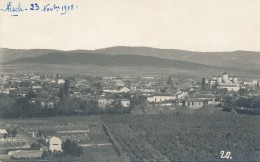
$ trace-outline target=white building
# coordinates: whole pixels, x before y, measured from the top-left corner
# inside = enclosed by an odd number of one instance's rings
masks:
[[[213,76],[209,83],[210,84],[210,88],[215,87],[218,89],[227,89],[229,91],[238,91],[240,88],[240,84],[238,83],[238,79],[237,77],[233,77],[229,76],[225,71],[222,76],[223,77],[219,76],[216,76],[218,77]]]
[[[125,86],[125,84],[123,80],[114,80],[114,81],[117,87],[118,86]]]
[[[33,90],[38,89],[42,89],[42,86],[40,85],[33,85],[32,88]]]
[[[58,79],[57,83],[60,84],[64,84],[65,82],[65,80],[63,79]]]
[[[111,105],[114,100],[112,99],[101,98],[97,100],[98,104],[98,107],[101,108],[106,108],[106,107]]]
[[[130,89],[126,87],[121,87],[123,88],[118,89],[118,93],[126,93],[130,91]]]
[[[49,139],[49,150],[53,151],[51,152],[56,151],[62,151],[62,140],[59,138],[54,136],[50,138]]]
[[[186,106],[192,109],[198,109],[202,107],[207,104],[209,103],[205,100],[196,98],[189,98],[183,101],[183,106]]]
[[[176,95],[175,93],[176,99],[183,99],[188,97],[188,93],[186,92],[178,92]]]
[[[152,102],[160,102],[164,101],[175,100],[176,98],[173,94],[167,93],[157,93],[153,95],[154,96],[147,97],[147,101],[151,103]]]
[[[138,90],[144,93],[152,93],[156,92],[156,89],[152,88],[142,88]]]
[[[130,105],[130,100],[126,99],[123,99],[119,100],[119,101],[123,108],[124,107],[129,107]]]
[[[5,129],[0,129],[0,139],[3,138],[5,138],[8,134],[7,130]]]
[[[103,92],[110,93],[126,93],[130,91],[130,89],[126,87],[120,87],[117,89],[104,89]]]

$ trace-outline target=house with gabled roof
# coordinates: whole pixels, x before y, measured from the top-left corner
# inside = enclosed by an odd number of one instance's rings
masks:
[[[174,95],[170,93],[156,93],[152,94],[152,96],[147,97],[147,101],[151,103],[154,102],[160,102],[165,101],[174,100],[176,99],[175,95]]]

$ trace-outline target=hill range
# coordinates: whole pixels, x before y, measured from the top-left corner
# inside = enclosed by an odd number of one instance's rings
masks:
[[[260,70],[260,52],[241,51],[227,52],[195,52],[171,49],[160,49],[144,47],[126,47],[120,46],[118,47],[114,47],[95,50],[80,50],[66,51],[56,50],[40,49],[24,50],[6,49],[4,48],[0,49],[0,63],[5,66],[9,66],[25,64],[58,65],[88,66],[109,67],[145,67],[166,68],[183,70],[194,71],[233,71],[254,71]]]
[[[176,60],[195,63],[213,66],[232,68],[260,69],[260,52],[244,51],[222,52],[195,52],[182,50],[170,49],[161,49],[145,47],[131,47],[120,46],[116,47],[105,48],[96,50],[83,50],[63,51],[57,50],[39,49],[25,50],[3,49],[5,48],[0,49],[0,56],[1,58],[0,63],[12,61],[22,58],[35,57],[43,55],[52,53],[71,54],[79,54],[77,53],[86,54],[99,54],[122,55],[133,55],[148,56],[152,56],[164,59]]]

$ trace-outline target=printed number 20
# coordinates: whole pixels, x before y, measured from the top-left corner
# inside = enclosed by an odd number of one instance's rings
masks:
[[[225,155],[225,151],[220,151],[221,157],[221,158],[232,159],[231,154],[231,152],[227,151]]]
[[[36,2],[35,4],[31,4],[31,6],[30,10],[35,10],[39,10],[39,6]],[[35,8],[36,9],[34,9],[34,8]]]

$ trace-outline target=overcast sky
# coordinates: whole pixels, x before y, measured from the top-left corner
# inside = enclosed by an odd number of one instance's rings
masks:
[[[19,14],[19,16],[10,16],[10,13],[6,13],[0,12],[0,46],[6,48],[29,49],[40,48],[70,50],[77,49],[95,49],[114,46],[146,46],[159,48],[178,49],[197,51],[226,51],[241,50],[260,51],[260,0],[69,0],[38,0],[39,4],[49,3],[68,4],[73,3],[79,6],[75,11],[62,15],[56,13],[28,12]],[[21,2],[23,6],[27,6],[31,2],[38,2],[34,0],[14,0],[12,3]],[[9,0],[1,0],[0,4],[2,9]]]

